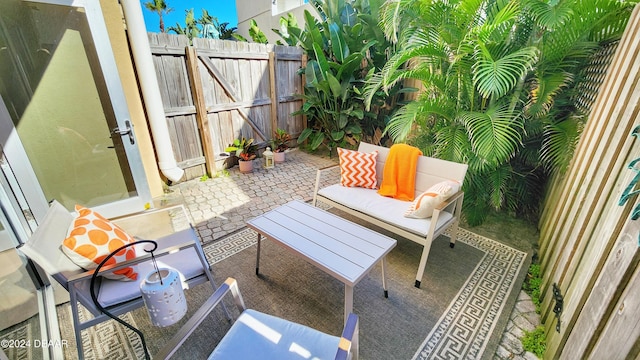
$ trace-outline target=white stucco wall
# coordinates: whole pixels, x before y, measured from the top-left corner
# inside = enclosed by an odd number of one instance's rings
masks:
[[[272,16],[272,0],[236,0],[236,7],[238,18],[238,33],[251,41],[248,30],[251,18],[256,21],[260,29],[264,32],[268,39],[270,44],[274,44],[281,38],[270,29],[279,28],[279,19],[286,16],[288,12],[292,13],[295,17],[300,27],[304,27],[304,10],[307,10],[314,15],[316,15],[316,11],[310,4],[306,4],[286,12]]]

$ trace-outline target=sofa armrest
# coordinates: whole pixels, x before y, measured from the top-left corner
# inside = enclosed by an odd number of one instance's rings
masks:
[[[462,198],[463,200],[464,193],[463,191],[459,191],[453,195],[445,201],[438,205],[435,209],[439,211],[443,210],[444,209],[453,203],[459,200],[461,202],[456,206],[461,206]]]
[[[335,164],[328,166],[324,167],[317,170],[316,180],[315,184],[314,189],[312,204],[314,206],[316,206],[317,198],[317,194],[320,189],[320,182],[322,178],[322,174],[326,171],[334,168],[339,166],[339,164]]]

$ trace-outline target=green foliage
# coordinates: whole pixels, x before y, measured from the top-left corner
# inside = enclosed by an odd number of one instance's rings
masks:
[[[546,345],[545,330],[544,326],[539,325],[532,331],[525,331],[522,340],[524,350],[534,353],[539,358],[543,358],[544,353],[546,349]]]
[[[253,19],[250,20],[249,34],[252,39],[255,43],[267,44],[268,40],[266,36],[258,26],[256,21]],[[240,41],[247,42],[247,39],[242,36],[238,34],[234,34],[233,36],[236,40]]]
[[[532,264],[529,269],[528,275],[523,285],[523,290],[531,296],[533,302],[536,307],[536,312],[540,314],[540,306],[541,288],[542,280],[540,272],[540,264]]]
[[[207,181],[209,178],[208,174],[204,174],[206,175],[202,175],[200,178],[200,181],[203,182]]]
[[[409,79],[418,80],[424,89],[415,100],[395,112],[384,130],[396,141],[419,145],[426,155],[469,164],[469,172],[464,185],[465,195],[464,213],[469,224],[474,225],[481,223],[491,208],[536,219],[547,179],[551,173],[564,171],[572,156],[584,121],[571,104],[575,86],[582,68],[600,46],[621,36],[635,1],[629,2],[602,0],[560,1],[521,0],[394,0],[385,2],[380,11],[381,29],[398,50],[378,73],[368,77],[364,96],[366,108],[374,104],[373,98],[381,91],[387,91]]]
[[[232,39],[237,27],[228,28],[229,22],[221,23],[218,21],[217,17],[210,15],[206,9],[201,9],[201,16],[196,19],[193,9],[185,10],[185,27],[178,23],[168,28],[168,30],[180,35],[186,35],[191,45],[194,38],[200,37],[226,39]]]
[[[283,152],[289,148],[288,143],[291,139],[291,136],[286,130],[278,128],[275,132],[273,137],[270,142],[272,148],[274,152]]]
[[[314,150],[321,146],[326,146],[331,151],[337,147],[355,146],[362,138],[372,142],[380,142],[382,129],[385,127],[400,87],[393,89],[387,94],[380,92],[372,96],[373,107],[365,110],[363,94],[367,79],[383,66],[387,58],[387,54],[393,51],[393,47],[385,38],[377,22],[377,10],[383,2],[379,0],[361,1],[329,0],[325,1],[310,0],[319,16],[319,20],[305,10],[305,28],[299,28],[295,19],[291,14],[280,19],[280,29],[273,29],[287,44],[300,46],[306,53],[309,59],[305,68],[300,70],[306,80],[302,108],[292,115],[305,114],[310,124],[297,139],[299,143],[309,141],[310,148]]]

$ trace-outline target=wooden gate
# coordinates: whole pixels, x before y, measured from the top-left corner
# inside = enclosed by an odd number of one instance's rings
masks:
[[[542,317],[547,333],[547,351],[544,359],[613,359],[636,358],[640,352],[640,328],[637,324],[640,313],[639,223],[630,218],[633,208],[639,203],[636,194],[620,201],[624,194],[633,188],[639,171],[630,168],[631,162],[640,157],[640,144],[632,133],[640,118],[640,16],[636,7],[614,56],[569,169],[564,178],[555,182],[548,196],[541,221],[540,256],[543,276],[542,295]]]
[[[167,34],[148,33],[175,155],[179,166],[185,170],[186,179],[197,178],[207,173],[212,174],[223,168],[224,150],[235,139],[241,137],[252,138],[260,145],[266,145],[277,128],[282,128],[295,137],[307,126],[302,116],[290,116],[301,107],[302,101],[298,95],[303,92],[302,79],[297,72],[303,65],[303,56],[301,48],[196,38],[189,47],[187,37]]]

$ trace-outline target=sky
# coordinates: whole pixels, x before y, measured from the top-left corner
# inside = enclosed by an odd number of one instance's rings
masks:
[[[220,23],[229,22],[228,28],[237,27],[237,15],[236,11],[235,0],[165,0],[168,7],[173,8],[173,11],[163,16],[166,29],[178,23],[183,27],[185,26],[185,10],[194,9],[196,19],[201,16],[201,9],[206,9],[211,16],[217,17]],[[146,26],[148,32],[159,32],[159,18],[157,14],[146,9],[144,3],[150,0],[140,0],[142,10]]]

